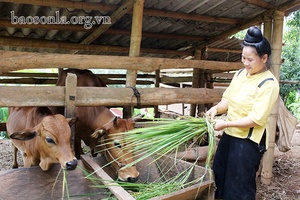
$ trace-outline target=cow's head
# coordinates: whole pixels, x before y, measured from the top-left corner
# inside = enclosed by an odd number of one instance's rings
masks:
[[[122,181],[135,182],[138,180],[139,173],[137,170],[135,165],[122,169],[122,167],[126,166],[134,161],[134,156],[132,152],[132,149],[127,146],[120,137],[122,137],[121,135],[115,133],[125,132],[134,128],[135,120],[137,118],[123,119],[116,117],[102,127],[97,129],[92,135],[93,138],[97,138],[99,139],[103,136],[105,139],[105,155],[108,161],[116,171],[119,179]]]
[[[14,133],[10,135],[11,140],[12,139],[20,140],[24,141],[33,139],[36,141],[31,141],[27,143],[28,152],[26,152],[28,158],[31,157],[32,161],[28,160],[25,162],[29,162],[29,166],[37,164],[40,166],[43,171],[47,171],[53,163],[60,163],[63,168],[69,170],[74,170],[77,165],[77,160],[74,155],[71,148],[70,143],[71,132],[69,124],[74,124],[74,119],[67,119],[63,116],[59,114],[44,117],[41,123],[33,128]]]

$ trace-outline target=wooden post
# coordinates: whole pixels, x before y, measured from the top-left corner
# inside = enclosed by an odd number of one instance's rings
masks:
[[[131,34],[130,48],[129,53],[129,57],[138,57],[140,54],[140,48],[142,36],[142,24],[143,14],[144,0],[137,0],[134,5],[133,10]],[[137,70],[127,70],[126,77],[126,87],[136,87]],[[132,115],[132,108],[130,107],[124,107],[123,112],[123,118],[130,118]]]
[[[279,11],[274,11],[273,28],[272,39],[271,46],[272,44],[271,65],[271,71],[279,81],[281,60],[282,46],[283,25],[284,13]],[[261,182],[264,184],[268,185],[271,183],[272,175],[272,170],[274,158],[275,136],[276,132],[276,128],[278,113],[277,115],[278,109],[277,105],[275,105],[271,113],[269,120],[269,146],[263,158],[263,162],[261,178]]]
[[[66,79],[65,88],[65,117],[67,118],[71,118],[75,117],[75,109],[77,82],[77,77],[75,74],[69,73],[68,74]],[[74,151],[75,133],[75,125],[74,125],[72,126],[71,127],[71,139],[70,137],[71,142],[71,146]]]
[[[155,87],[158,88],[160,84],[160,70],[156,70],[155,73]],[[159,105],[154,105],[154,116],[155,118],[159,118],[160,117],[159,112]]]
[[[205,83],[204,70],[200,69],[193,68],[193,72],[192,87],[195,88],[203,88],[205,87]],[[204,53],[204,49],[200,50],[196,50],[195,53],[195,59],[197,60],[201,60],[205,57],[203,57]],[[190,116],[196,116],[197,113],[196,112],[197,105],[195,104],[191,104],[190,109]],[[198,107],[198,113],[204,111],[204,104],[199,104]]]
[[[264,35],[269,42],[271,43],[272,41],[272,33],[273,27],[272,20],[269,16],[265,16],[264,19],[264,24],[263,29],[264,27],[263,31]]]
[[[263,28],[263,32],[265,38],[266,36],[266,38],[271,44],[272,40],[272,32],[273,28],[272,19],[270,16],[265,16],[264,19]],[[265,154],[264,153],[262,160],[261,159],[259,170],[257,171],[257,175],[261,175],[262,173],[262,167],[264,160],[266,160],[265,156],[267,155]]]
[[[199,88],[199,81],[200,73],[200,69],[193,68],[195,69],[193,69],[192,86],[194,88]],[[195,117],[196,113],[197,104],[191,104],[190,107],[190,116],[191,116]],[[201,51],[197,49],[195,51],[195,59],[201,59]]]

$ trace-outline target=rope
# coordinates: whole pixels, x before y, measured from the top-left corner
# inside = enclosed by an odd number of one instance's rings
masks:
[[[140,108],[141,104],[140,98],[141,94],[140,93],[137,89],[136,87],[131,86],[127,86],[127,87],[132,89],[133,90],[133,94],[131,98],[131,112],[134,113],[133,108],[134,108],[133,103],[133,97],[135,96],[137,100],[137,107]]]

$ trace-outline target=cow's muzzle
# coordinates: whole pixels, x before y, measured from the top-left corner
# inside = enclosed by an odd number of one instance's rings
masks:
[[[76,168],[77,164],[77,159],[75,159],[66,163],[66,169],[69,170],[74,170]]]

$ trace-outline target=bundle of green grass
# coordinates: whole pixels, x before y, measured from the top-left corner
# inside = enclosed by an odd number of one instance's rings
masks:
[[[164,156],[176,152],[190,141],[196,141],[200,142],[205,139],[208,140],[208,154],[205,166],[207,172],[211,172],[210,165],[216,145],[214,133],[213,123],[206,117],[197,118],[193,117],[182,117],[175,119],[156,118],[143,122],[139,122],[139,126],[145,126],[142,128],[138,128],[125,132],[115,134],[120,136],[120,143],[125,144],[129,147],[131,147],[133,152],[136,156],[136,158],[134,162],[123,167],[125,168],[131,166],[150,156],[159,159]],[[169,193],[197,183],[201,183],[205,174],[192,182],[187,182],[187,178],[193,169],[193,165],[185,171],[169,180],[160,180],[150,184],[136,183],[126,183],[118,182],[118,184],[128,188],[139,188],[138,191],[131,194],[137,199],[149,199],[149,198]],[[105,141],[102,145],[106,145]],[[196,160],[194,164],[195,166],[197,161]]]

